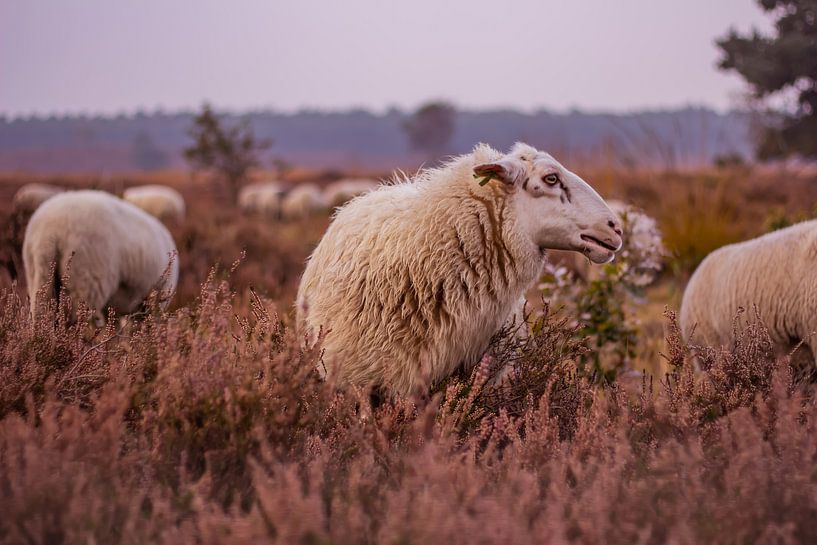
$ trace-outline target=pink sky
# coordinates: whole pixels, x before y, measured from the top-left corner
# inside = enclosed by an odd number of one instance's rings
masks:
[[[379,110],[392,106],[410,109],[431,98],[443,98],[467,108],[507,107],[619,111],[698,104],[723,109],[739,105],[740,79],[717,71],[718,52],[713,41],[729,28],[770,27],[767,19],[752,0],[631,0],[533,1],[350,0],[342,2],[259,0],[145,0],[126,2],[103,0],[0,0],[0,113],[8,115],[63,112],[110,113],[139,110],[194,108],[207,99],[220,108],[295,110],[301,108],[339,109],[359,106]]]

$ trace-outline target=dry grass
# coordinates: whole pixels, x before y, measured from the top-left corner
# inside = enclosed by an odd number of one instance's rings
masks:
[[[665,302],[677,301],[684,278],[709,245],[761,232],[769,212],[763,194],[788,216],[810,213],[812,189],[803,181],[723,174],[657,176],[641,173],[610,187],[600,184],[605,195],[628,196],[656,216],[665,232],[674,232],[677,259],[639,312],[643,323],[638,360],[668,371],[634,386],[597,387],[575,373],[575,362],[586,349],[558,315],[540,314],[535,336],[523,342],[499,335],[490,354],[471,375],[454,377],[427,398],[370,405],[368,394],[322,382],[314,371],[320,349],[305,346],[289,327],[291,303],[303,262],[325,228],[327,217],[287,226],[239,217],[229,206],[217,206],[218,196],[178,181],[190,204],[189,220],[172,228],[180,246],[183,280],[173,309],[99,330],[54,319],[60,310],[52,307],[32,323],[20,286],[12,286],[8,270],[0,281],[0,543],[451,543],[808,543],[816,541],[817,499],[813,460],[817,459],[817,404],[809,387],[795,385],[787,361],[773,359],[766,331],[756,323],[729,349],[701,351],[702,374],[692,373],[672,314],[658,315]],[[733,212],[701,231],[696,221],[703,205]],[[488,378],[504,363],[513,367],[509,382],[494,388]],[[14,240],[5,237],[1,255],[14,255]],[[228,270],[244,249],[247,255],[231,275]]]

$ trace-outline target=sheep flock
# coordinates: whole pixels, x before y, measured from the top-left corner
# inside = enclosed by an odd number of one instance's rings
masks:
[[[268,180],[245,185],[236,197],[239,210],[254,221],[284,225],[318,215],[332,214],[330,225],[305,265],[294,307],[297,329],[308,343],[320,343],[322,355],[319,371],[344,383],[378,389],[400,396],[426,391],[460,369],[469,370],[481,361],[493,336],[508,323],[525,320],[521,311],[532,288],[542,276],[545,265],[570,271],[574,282],[592,283],[622,247],[661,246],[655,223],[647,212],[615,199],[607,202],[587,183],[547,153],[521,143],[504,153],[483,145],[440,166],[386,182],[362,178],[341,179],[324,186]],[[178,250],[171,231],[189,214],[181,192],[158,184],[125,188],[121,198],[103,191],[77,190],[43,184],[28,184],[14,195],[13,210],[30,217],[21,250],[32,314],[37,311],[41,296],[56,297],[63,288],[76,303],[86,304],[100,324],[110,311],[123,316],[139,311],[153,293],[165,309],[174,295],[184,254]],[[817,357],[817,320],[811,311],[817,292],[810,268],[817,251],[817,221],[806,222],[751,240],[719,248],[704,260],[689,280],[680,305],[680,328],[690,345],[723,346],[733,342],[750,317],[758,317],[768,329],[778,355],[785,355],[802,345]],[[642,286],[654,281],[661,263],[651,261],[642,273]]]

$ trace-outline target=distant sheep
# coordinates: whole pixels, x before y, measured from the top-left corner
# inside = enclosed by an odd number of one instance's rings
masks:
[[[341,208],[308,262],[299,287],[296,304],[298,328],[313,340],[323,331],[324,366],[346,383],[382,387],[394,394],[405,395],[446,378],[461,364],[470,369],[482,357],[492,337],[518,307],[525,293],[540,276],[547,248],[569,249],[581,252],[597,263],[609,262],[622,244],[618,219],[590,186],[546,153],[519,143],[506,156],[484,144],[438,169],[422,171],[414,179],[380,187]],[[480,186],[474,175],[488,182]]]
[[[769,233],[755,239],[722,247],[708,255],[693,274],[684,292],[680,314],[680,325],[685,339],[693,344],[713,346],[730,345],[734,340],[733,322],[740,306],[747,311],[742,320],[754,317],[754,306],[758,310],[761,321],[768,329],[779,356],[794,349],[801,340],[807,345],[813,357],[817,357],[817,314],[814,307],[817,302],[817,219]]]
[[[277,182],[261,182],[246,185],[240,189],[238,196],[238,204],[240,209],[245,213],[262,215],[270,218],[279,219],[281,216],[281,208],[283,196],[285,192],[284,186]]]
[[[308,183],[303,183],[296,186],[283,198],[282,207],[282,215],[285,220],[293,220],[305,218],[315,213],[326,209],[327,207],[324,195],[316,185]]]
[[[123,194],[123,199],[137,206],[162,221],[183,221],[186,211],[185,201],[179,191],[167,186],[154,184],[133,187],[126,189]]]
[[[52,270],[55,290],[59,290],[60,280],[68,271],[67,292],[75,302],[82,301],[95,311],[97,320],[104,319],[106,307],[112,307],[119,315],[136,312],[154,287],[162,294],[161,305],[165,307],[176,287],[179,267],[175,244],[169,232],[159,220],[133,205],[105,192],[88,190],[63,193],[48,200],[33,215],[27,227],[23,245],[23,260],[32,313],[36,313],[36,293],[52,280]]]
[[[12,201],[12,208],[15,213],[25,215],[30,215],[42,204],[49,199],[58,194],[65,192],[64,188],[48,184],[34,183],[30,183],[21,187],[15,194]]]
[[[334,208],[342,205],[354,198],[377,188],[379,184],[376,180],[361,178],[349,178],[337,181],[327,186],[324,193],[328,206]]]

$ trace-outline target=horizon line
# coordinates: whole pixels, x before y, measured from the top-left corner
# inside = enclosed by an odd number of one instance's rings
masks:
[[[624,116],[649,113],[669,113],[690,110],[708,111],[720,115],[744,113],[748,110],[739,107],[719,108],[710,104],[686,102],[682,104],[659,106],[645,106],[641,108],[588,108],[573,106],[568,108],[524,107],[502,105],[478,107],[468,106],[459,107],[455,102],[443,99],[430,99],[413,108],[406,108],[395,105],[384,107],[370,107],[359,105],[332,107],[303,106],[296,108],[276,108],[272,106],[258,106],[242,108],[219,107],[211,101],[203,101],[198,108],[185,107],[169,108],[159,105],[149,108],[143,106],[114,110],[60,110],[17,112],[0,111],[0,122],[9,123],[17,121],[46,121],[54,118],[58,120],[87,119],[109,119],[187,115],[195,115],[204,104],[209,104],[217,114],[232,117],[250,116],[257,114],[268,114],[290,116],[317,114],[329,115],[334,114],[366,113],[378,117],[394,114],[409,115],[424,105],[436,102],[442,102],[452,105],[458,113],[490,113],[505,112],[532,115],[548,114],[555,115],[601,115]]]

